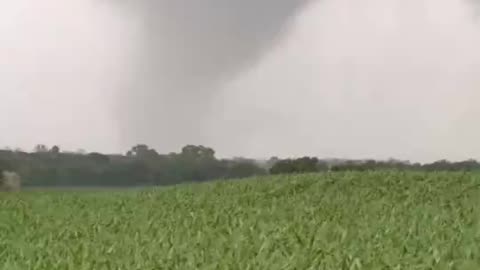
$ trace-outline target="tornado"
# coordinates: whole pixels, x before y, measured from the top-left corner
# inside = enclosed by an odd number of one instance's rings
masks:
[[[124,84],[118,109],[122,143],[126,145],[136,143],[146,143],[162,151],[174,151],[183,145],[192,143],[199,144],[204,143],[205,135],[204,120],[212,113],[210,104],[213,96],[221,90],[222,85],[255,65],[267,53],[286,36],[295,17],[311,1],[307,0],[188,0],[136,0],[117,3],[132,17],[136,19],[139,33],[135,48],[131,58],[130,75]]]

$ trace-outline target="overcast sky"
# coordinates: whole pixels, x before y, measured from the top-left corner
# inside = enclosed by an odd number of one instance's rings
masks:
[[[313,155],[324,157],[370,158],[397,158],[427,161],[445,158],[454,160],[480,157],[480,106],[480,25],[475,21],[471,4],[465,0],[324,0],[305,5],[294,12],[280,14],[294,21],[270,20],[286,31],[274,43],[251,48],[252,53],[238,49],[241,54],[252,58],[248,66],[236,67],[237,72],[217,87],[205,113],[201,139],[190,143],[203,143],[213,147],[222,156],[244,156],[255,157]],[[98,0],[11,0],[0,3],[0,146],[20,147],[30,151],[36,143],[58,144],[63,148],[72,150],[83,148],[91,151],[122,152],[134,143],[145,142],[163,152],[177,147],[151,137],[124,136],[124,116],[118,113],[120,91],[135,68],[132,61],[138,53],[143,32],[139,13],[135,15]],[[203,11],[212,13],[201,18],[217,18],[219,10],[214,7],[203,6]],[[235,41],[250,44],[257,33]],[[152,122],[152,135],[161,130]],[[187,137],[174,134],[181,138],[195,140],[195,133]],[[177,31],[186,31],[184,26]]]

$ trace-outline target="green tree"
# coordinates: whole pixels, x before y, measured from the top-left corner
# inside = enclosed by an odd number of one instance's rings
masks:
[[[60,149],[59,146],[56,145],[54,146],[50,149],[50,153],[54,154],[58,154],[60,153]]]
[[[37,144],[34,149],[35,152],[38,153],[47,153],[49,151],[47,146],[43,144]]]

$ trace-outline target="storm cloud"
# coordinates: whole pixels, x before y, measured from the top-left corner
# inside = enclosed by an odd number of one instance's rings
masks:
[[[0,2],[0,91],[2,98],[0,109],[0,144],[29,150],[36,144],[59,145],[64,149],[85,148],[92,151],[120,152],[137,143],[146,143],[162,152],[177,151],[184,143],[205,144],[214,148],[220,156],[240,155],[254,157],[313,155],[321,157],[370,158],[397,158],[426,161],[444,158],[455,160],[480,157],[480,129],[478,125],[480,91],[480,31],[477,0],[363,0],[260,1],[206,0],[202,1],[130,0],[18,0]]]

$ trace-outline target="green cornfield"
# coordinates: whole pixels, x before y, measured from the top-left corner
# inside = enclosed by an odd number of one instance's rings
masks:
[[[145,190],[79,191],[30,191],[0,194],[0,269],[11,270],[89,270],[220,269],[250,270],[315,269],[365,269],[369,270],[432,269],[480,269],[480,174],[469,173],[369,172],[345,172],[256,178],[236,181],[222,181]]]

